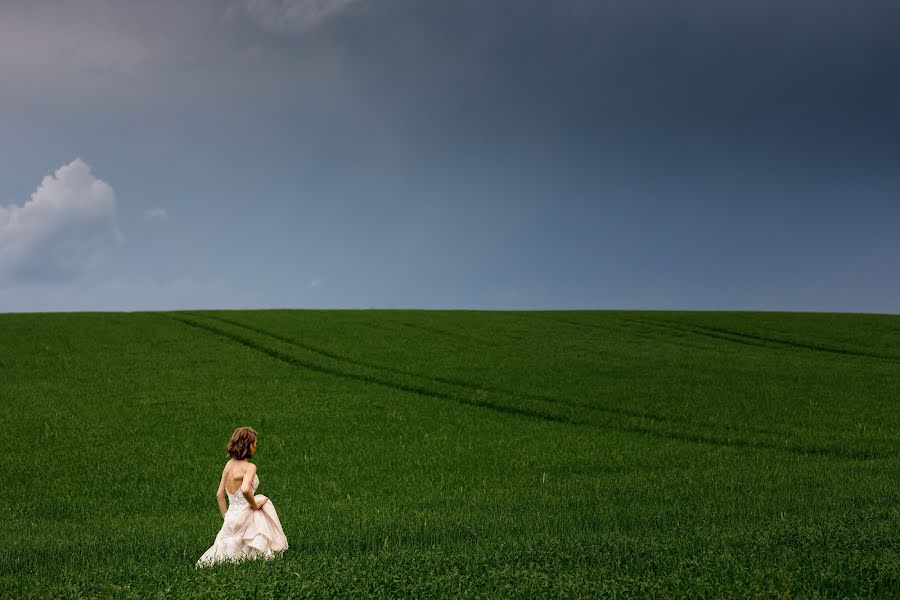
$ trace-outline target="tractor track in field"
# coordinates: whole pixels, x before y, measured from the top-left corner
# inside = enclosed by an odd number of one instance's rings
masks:
[[[780,348],[780,346],[755,340],[744,339],[720,334],[706,332],[689,327],[664,321],[649,319],[638,319],[622,318],[623,322],[631,324],[669,332],[677,332],[681,334],[695,335],[716,340],[722,340],[747,346],[767,348]]]
[[[559,404],[573,408],[662,422],[672,421],[654,414],[620,408],[604,407],[591,404],[498,387],[475,384],[461,379],[439,376],[433,376],[395,368],[356,359],[324,350],[308,344],[300,342],[292,338],[233,320],[213,315],[203,314],[201,316],[245,329],[332,359],[337,361],[409,377],[433,381],[464,388],[477,392],[489,392],[554,404]]]
[[[819,344],[799,342],[798,341],[741,332],[724,328],[699,325],[689,325],[663,319],[645,318],[641,319],[624,317],[617,317],[621,322],[633,325],[641,325],[701,336],[717,340],[721,340],[744,345],[768,348],[795,348],[832,354],[868,358],[900,363],[900,356],[842,348],[837,348]],[[582,329],[590,329],[605,330],[606,328],[590,323],[579,322],[555,317],[541,317],[547,320],[558,322]]]
[[[900,363],[900,357],[890,355],[825,346],[818,344],[806,343],[779,338],[739,332],[728,329],[697,325],[687,325],[666,320],[646,319],[623,319],[624,321],[637,324],[654,326],[741,344],[771,348],[793,348],[833,354],[882,360],[896,363]]]
[[[785,339],[737,332],[722,328],[715,328],[707,326],[696,326],[701,330],[720,333],[754,339],[790,347],[827,353],[850,356],[877,359],[891,362],[900,363],[900,357],[892,355],[842,348],[838,348],[812,343],[806,343]]]
[[[285,352],[273,349],[251,339],[184,316],[169,314],[168,317],[183,324],[224,338],[292,366],[341,378],[359,381],[397,390],[489,409],[498,412],[569,425],[580,425],[619,432],[640,434],[666,440],[675,440],[714,446],[768,450],[811,456],[823,456],[841,459],[862,460],[886,457],[870,451],[847,450],[822,446],[818,447],[762,441],[746,440],[739,438],[726,438],[680,431],[672,431],[620,423],[608,424],[576,419],[529,409],[507,406],[486,401],[463,397],[449,393],[363,374],[357,374],[303,360]],[[238,326],[301,348],[306,347],[288,338],[240,324]],[[613,408],[600,411],[627,416],[632,416]],[[377,367],[409,376],[410,374],[402,371]],[[342,360],[341,356],[329,353],[334,360]],[[220,318],[212,317],[225,323],[237,323]],[[369,366],[361,361],[352,361],[364,366]],[[211,318],[208,314],[200,318]],[[491,391],[480,386],[480,390]]]
[[[564,324],[582,331],[589,329],[602,331],[608,333],[610,329],[617,326],[612,324],[608,327],[596,325],[592,323],[580,322],[561,318],[541,315],[543,316],[535,317],[545,321]],[[712,349],[712,347],[691,343],[682,337],[672,337],[662,340],[666,343],[677,346],[707,351]],[[617,328],[623,331],[627,331],[632,335],[648,341],[659,342],[661,338],[641,333],[635,333],[633,329],[627,326],[624,327],[620,325]],[[620,317],[615,317],[620,323],[624,320]]]
[[[192,319],[171,315],[171,318],[185,324],[231,340],[248,348],[258,351],[284,363],[309,370],[342,378],[360,381],[411,393],[448,400],[452,400],[466,404],[483,407],[502,412],[531,417],[549,421],[574,424],[579,424],[568,418],[522,408],[504,406],[489,402],[456,396],[448,393],[362,374],[356,374],[302,360],[294,356],[271,348],[247,338]]]

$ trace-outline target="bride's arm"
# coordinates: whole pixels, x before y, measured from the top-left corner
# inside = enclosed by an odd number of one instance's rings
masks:
[[[245,472],[240,490],[250,507],[254,510],[258,510],[260,507],[257,503],[253,495],[254,491],[252,486],[254,477],[257,469],[255,464],[249,463]]]
[[[227,510],[227,506],[225,500],[225,470],[223,470],[222,476],[217,490],[216,497],[219,509],[223,518]]]

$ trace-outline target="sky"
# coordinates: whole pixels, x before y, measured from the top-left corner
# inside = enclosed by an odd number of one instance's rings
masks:
[[[0,0],[0,312],[270,308],[634,309],[815,311],[900,313],[900,2],[890,0],[206,0]]]

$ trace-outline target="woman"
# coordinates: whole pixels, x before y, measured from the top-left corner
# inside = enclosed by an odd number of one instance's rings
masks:
[[[260,557],[269,558],[289,547],[273,504],[263,495],[253,495],[260,481],[256,475],[257,467],[248,460],[255,453],[257,445],[257,432],[249,427],[240,427],[234,431],[226,448],[231,458],[224,468],[216,496],[224,522],[213,544],[197,562],[197,566],[206,566],[218,562]],[[226,510],[225,497],[226,493],[229,501]]]

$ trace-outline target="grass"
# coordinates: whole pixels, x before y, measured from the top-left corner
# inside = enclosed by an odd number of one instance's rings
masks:
[[[899,597],[900,589],[900,320],[898,316],[774,313],[363,311],[199,311],[193,312],[0,315],[0,423],[8,451],[2,466],[4,520],[13,536],[0,550],[0,596],[28,597],[402,596],[519,597]],[[291,545],[283,558],[196,570],[193,563],[211,543],[221,523],[214,497],[230,431],[245,423],[259,430],[259,492],[271,497]]]

